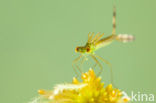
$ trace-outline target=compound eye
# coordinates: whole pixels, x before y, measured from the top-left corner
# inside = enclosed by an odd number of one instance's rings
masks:
[[[76,47],[75,50],[75,52],[78,52],[78,49],[80,48]]]
[[[87,48],[87,52],[90,52],[90,48]]]

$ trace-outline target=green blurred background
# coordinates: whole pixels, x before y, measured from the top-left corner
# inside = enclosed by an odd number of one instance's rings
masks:
[[[88,32],[104,32],[106,37],[112,33],[112,20],[113,0],[1,0],[0,3],[0,75],[0,103],[26,103],[38,95],[37,90],[40,89],[52,89],[55,84],[70,82],[75,74],[71,65],[73,60],[79,55],[74,52],[75,46],[84,45],[87,39]],[[145,93],[150,93],[155,94],[156,90],[156,64],[155,66],[156,58],[156,31],[156,0],[119,0],[116,2],[117,8],[117,33],[124,33],[133,34],[136,38],[135,42],[126,44],[115,42],[111,45],[101,49],[95,53],[112,63],[113,67],[114,77],[115,84],[121,89],[125,91],[130,95],[131,91]],[[109,71],[107,65],[105,70],[101,75],[106,84],[110,84]],[[88,71],[86,67],[84,71]]]

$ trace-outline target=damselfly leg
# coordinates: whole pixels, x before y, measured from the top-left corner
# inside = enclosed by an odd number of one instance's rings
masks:
[[[81,74],[82,72],[82,71],[78,65],[77,66],[77,62],[81,59],[83,55],[81,55],[78,57],[74,60],[73,59],[72,66],[77,76],[77,77],[81,77],[80,76],[77,71],[78,70]]]

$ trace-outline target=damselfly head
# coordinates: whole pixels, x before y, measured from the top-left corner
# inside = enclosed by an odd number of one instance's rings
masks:
[[[84,53],[89,53],[91,51],[89,47],[76,47],[75,50],[75,52]]]

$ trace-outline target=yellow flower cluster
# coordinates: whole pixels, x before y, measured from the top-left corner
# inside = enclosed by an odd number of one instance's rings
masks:
[[[43,99],[46,101],[48,102],[40,102],[41,103],[127,103],[129,100],[129,98],[122,93],[119,89],[113,88],[111,84],[107,86],[104,89],[104,83],[101,83],[101,78],[96,76],[93,70],[91,68],[87,73],[83,73],[81,79],[82,77],[82,82],[79,81],[75,78],[73,78],[73,82],[70,84],[64,84],[56,86],[53,91],[51,91],[39,90],[39,95],[40,93]],[[37,101],[36,103],[38,103]]]

